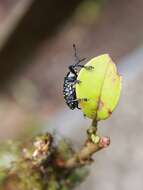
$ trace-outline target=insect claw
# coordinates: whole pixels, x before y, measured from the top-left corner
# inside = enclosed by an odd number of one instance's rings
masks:
[[[82,82],[80,80],[76,80],[75,83],[80,84]]]
[[[82,100],[87,102],[89,100],[87,98],[83,98]]]
[[[86,69],[87,70],[91,70],[95,68],[92,66],[86,66],[78,64],[77,66],[76,64],[76,67],[80,67]]]
[[[78,102],[84,101],[87,102],[89,100],[86,98],[80,98],[82,99],[77,99]]]
[[[95,68],[92,66],[85,66],[82,68],[88,69],[86,70],[91,70]]]

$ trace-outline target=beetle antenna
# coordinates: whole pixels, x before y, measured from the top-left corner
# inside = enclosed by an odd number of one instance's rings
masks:
[[[73,47],[75,59],[76,64],[78,64],[80,61],[80,59],[77,54],[77,49],[75,44],[73,44]]]
[[[87,58],[84,58],[80,59],[77,54],[77,49],[75,44],[73,44],[73,47],[75,59],[75,65],[77,65],[81,62],[85,60]]]

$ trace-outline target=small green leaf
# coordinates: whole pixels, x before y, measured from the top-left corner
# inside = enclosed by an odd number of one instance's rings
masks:
[[[85,116],[98,121],[100,120],[107,119],[111,114],[115,108],[119,100],[121,89],[121,78],[117,72],[116,67],[114,63],[108,54],[104,54],[90,60],[87,64],[84,65],[87,67],[93,67],[93,69],[90,69],[82,68],[79,73],[77,79],[81,81],[81,83],[77,84],[76,85],[76,93],[77,99],[81,100],[79,104]],[[87,101],[84,100],[86,97]]]

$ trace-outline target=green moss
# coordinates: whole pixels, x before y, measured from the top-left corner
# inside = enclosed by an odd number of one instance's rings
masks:
[[[13,187],[17,187],[17,190],[33,190],[31,189],[38,190],[71,190],[84,180],[87,175],[87,173],[84,167],[76,169],[66,169],[58,167],[56,162],[63,159],[66,160],[70,158],[74,153],[73,149],[71,144],[66,141],[68,140],[63,139],[56,144],[53,141],[50,134],[45,134],[36,137],[27,143],[22,143],[12,142],[3,144],[3,151],[1,147],[0,158],[1,163],[0,168],[0,190],[5,190],[7,186],[13,189]],[[5,158],[9,155],[11,156],[8,162]]]

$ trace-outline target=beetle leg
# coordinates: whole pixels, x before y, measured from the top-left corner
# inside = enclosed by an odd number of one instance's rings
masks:
[[[83,101],[87,102],[89,100],[86,98],[82,98],[80,99],[70,100],[73,102],[79,102]],[[77,109],[81,109],[78,105],[77,108]]]
[[[90,70],[94,69],[94,67],[92,66],[84,66],[85,69]]]
[[[73,87],[75,88],[76,83],[77,84],[81,84],[81,81],[79,80],[75,80],[74,83]]]
[[[77,99],[78,103],[79,102],[83,101],[86,102],[89,100],[87,98],[80,98],[82,99]]]
[[[84,98],[80,99],[75,100],[79,102],[85,101],[86,102],[89,100],[87,98]],[[78,107],[76,108],[80,109],[82,108]],[[83,116],[86,117],[86,115]]]
[[[76,108],[81,110],[82,109],[78,106],[76,106],[78,107]]]
[[[87,102],[89,100],[86,98],[80,98],[82,99],[78,98],[80,99],[71,100],[72,102],[76,102],[77,101],[79,102],[83,101]]]
[[[80,80],[76,80],[75,83],[76,84],[80,84],[82,82]]]
[[[77,65],[77,67],[85,68],[87,70],[91,70],[95,68],[92,66],[87,66],[81,65]]]

